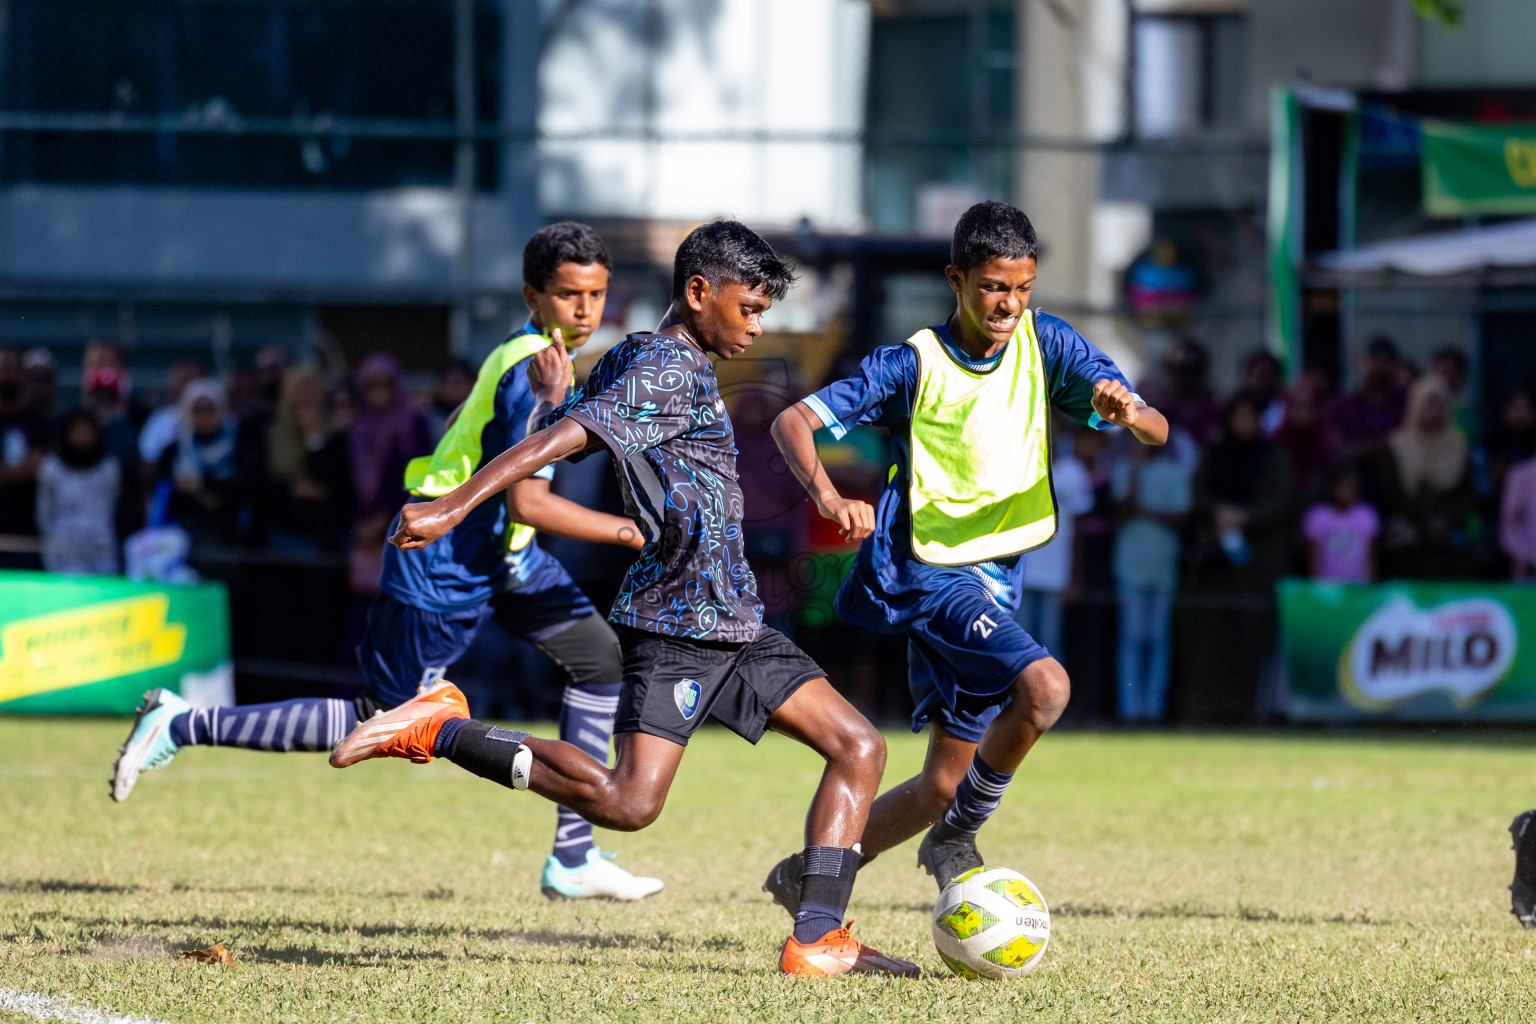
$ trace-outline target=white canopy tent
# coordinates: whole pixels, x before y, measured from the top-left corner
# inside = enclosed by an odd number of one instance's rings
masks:
[[[1368,244],[1352,250],[1341,250],[1320,255],[1315,262],[1322,270],[1350,274],[1391,271],[1422,276],[1442,276],[1482,272],[1487,270],[1536,267],[1536,218]]]

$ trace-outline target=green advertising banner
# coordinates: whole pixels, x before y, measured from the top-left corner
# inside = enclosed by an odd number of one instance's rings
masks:
[[[1426,120],[1421,123],[1422,202],[1426,213],[1436,216],[1459,216],[1471,214],[1515,214],[1536,212],[1536,124],[1482,125]]]
[[[1284,580],[1279,587],[1282,644],[1287,676],[1282,708],[1290,719],[1301,721],[1536,721],[1536,588],[1509,584],[1441,583],[1326,584],[1308,580]]]
[[[227,702],[233,697],[227,595],[222,583],[208,582],[183,586],[136,583],[113,577],[60,577],[38,572],[0,572],[0,712],[51,714],[131,714],[146,690],[163,685],[200,704]]]

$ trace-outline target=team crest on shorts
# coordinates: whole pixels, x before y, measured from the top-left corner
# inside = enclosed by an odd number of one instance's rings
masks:
[[[684,720],[691,720],[697,712],[701,688],[695,680],[685,678],[674,684],[674,700]]]

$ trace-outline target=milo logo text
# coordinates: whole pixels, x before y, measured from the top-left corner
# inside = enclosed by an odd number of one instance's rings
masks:
[[[1518,637],[1514,619],[1503,604],[1490,598],[1477,597],[1453,601],[1422,611],[1406,598],[1398,596],[1381,606],[1362,624],[1343,653],[1339,667],[1342,690],[1351,703],[1365,710],[1383,710],[1429,692],[1442,691],[1462,708],[1477,702],[1506,676],[1514,660]]]

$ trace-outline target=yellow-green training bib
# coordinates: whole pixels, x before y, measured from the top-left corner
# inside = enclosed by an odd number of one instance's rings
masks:
[[[453,490],[470,479],[483,457],[482,442],[484,428],[495,414],[495,398],[502,379],[511,368],[551,344],[550,338],[533,333],[513,337],[494,350],[482,365],[470,394],[452,425],[430,455],[411,459],[405,471],[405,488],[412,494],[427,498],[436,498]],[[533,540],[536,530],[524,524],[509,522],[506,535],[508,551],[519,552]]]
[[[965,368],[950,355],[932,329],[921,330],[905,342],[918,354],[919,374],[911,421],[911,466],[909,487],[913,552],[921,561],[938,565],[966,565],[1015,555],[1046,544],[1057,531],[1057,513],[1050,471],[1049,400],[1031,311],[1026,310],[998,365],[985,374]]]

